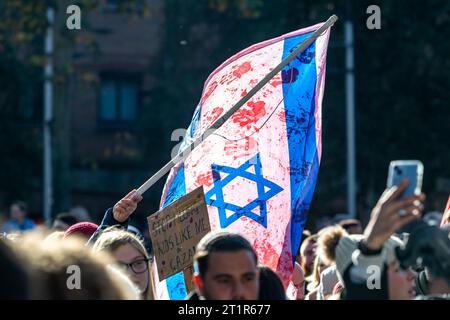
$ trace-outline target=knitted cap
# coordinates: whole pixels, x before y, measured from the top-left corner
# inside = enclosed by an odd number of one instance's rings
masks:
[[[98,225],[94,223],[88,222],[81,222],[73,225],[66,230],[64,234],[64,239],[74,236],[80,236],[88,239],[94,234],[98,227]]]
[[[360,253],[358,246],[359,242],[364,238],[364,236],[355,234],[355,235],[344,236],[340,240],[338,245],[336,249],[336,266],[340,277],[340,281],[344,282],[342,278],[346,269],[352,264],[357,265],[357,258]],[[382,261],[388,265],[395,261],[398,261],[397,256],[396,258],[395,248],[399,246],[403,246],[403,242],[399,238],[395,236],[391,236],[384,244],[381,253],[381,257]],[[373,258],[379,260],[379,255]],[[369,256],[367,260],[372,259]]]

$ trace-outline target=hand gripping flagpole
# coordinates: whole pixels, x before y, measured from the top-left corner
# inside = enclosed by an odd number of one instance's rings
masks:
[[[305,50],[308,46],[320,36],[338,20],[337,15],[332,15],[328,20],[309,37],[304,41],[288,56],[283,60],[269,73],[253,88],[231,108],[222,116],[213,123],[202,135],[197,138],[188,146],[180,152],[143,184],[139,188],[136,192],[141,195],[166,174],[178,163],[186,158],[200,143],[206,139],[225,123],[236,111],[248,101],[265,85],[279,72],[300,53]]]

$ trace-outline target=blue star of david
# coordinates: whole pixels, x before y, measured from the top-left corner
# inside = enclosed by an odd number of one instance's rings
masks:
[[[260,158],[259,153],[253,157],[239,167],[235,168],[222,165],[211,164],[214,186],[205,195],[205,200],[207,204],[217,207],[218,210],[221,228],[225,228],[243,216],[247,217],[267,228],[267,208],[266,201],[274,196],[283,190],[282,188],[273,182],[263,178]],[[241,177],[256,182],[258,197],[243,207],[238,206],[234,204],[225,202],[224,199],[223,188],[229,183],[237,177]],[[251,211],[259,206],[259,215]],[[221,179],[220,172],[228,174],[224,179]],[[231,216],[227,217],[226,210],[233,212]],[[255,173],[247,171],[253,165]],[[211,199],[214,195],[217,199]]]

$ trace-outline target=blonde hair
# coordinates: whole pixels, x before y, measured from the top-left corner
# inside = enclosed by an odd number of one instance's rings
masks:
[[[338,244],[340,240],[343,236],[347,236],[348,234],[344,228],[338,225],[330,226],[323,229],[318,233],[317,248],[317,254],[323,262],[327,264],[327,265],[331,265],[335,263],[336,259],[336,249]]]
[[[122,246],[129,244],[145,257],[148,261],[149,282],[146,290],[143,294],[143,298],[146,300],[154,300],[154,286],[153,279],[152,275],[153,267],[150,261],[150,258],[144,245],[140,239],[135,235],[121,228],[113,226],[106,229],[102,232],[93,245],[92,250],[95,252],[101,252],[105,251],[113,254],[116,250]]]
[[[103,253],[94,253],[80,241],[76,239],[66,239],[62,241],[44,241],[42,235],[38,233],[31,233],[23,237],[21,243],[17,242],[13,246],[29,272],[31,281],[31,299],[69,300],[122,300],[135,299],[136,295],[127,288],[124,283],[107,271],[107,266],[112,257]],[[69,289],[70,267],[76,267],[80,273],[80,288]]]
[[[320,230],[317,236],[317,253],[314,261],[314,265],[312,273],[307,279],[309,282],[308,286],[308,290],[310,291],[317,287],[320,283],[320,272],[319,270],[322,263],[328,266],[335,264],[336,260],[336,249],[339,242],[341,238],[347,235],[347,233],[339,224],[334,226],[330,226]]]
[[[307,286],[308,291],[312,291],[318,287],[320,283],[320,274],[319,270],[320,264],[324,261],[321,261],[320,255],[316,255],[316,256],[314,260],[314,264],[313,269],[311,275],[306,278],[307,282],[309,282]]]
[[[54,231],[45,237],[44,242],[45,243],[56,241],[60,241],[63,240],[64,236],[64,231]]]

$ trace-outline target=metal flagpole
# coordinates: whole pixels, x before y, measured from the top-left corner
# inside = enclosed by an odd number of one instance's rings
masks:
[[[345,82],[346,90],[346,119],[347,127],[346,125],[347,147],[347,207],[349,218],[356,218],[356,172],[355,149],[355,94],[354,71],[354,51],[353,44],[354,40],[353,33],[353,25],[350,14],[351,6],[349,0],[347,3],[347,18],[344,25],[345,33],[345,54],[346,78]]]
[[[47,17],[48,25],[45,40],[45,47],[46,63],[44,73],[45,80],[44,87],[44,104],[43,127],[43,209],[44,218],[47,226],[50,226],[53,200],[52,165],[52,160],[51,123],[53,116],[53,86],[51,77],[53,76],[53,49],[54,47],[53,38],[54,9],[50,7],[47,10]]]
[[[328,20],[309,37],[298,46],[298,48],[282,61],[253,88],[230,109],[222,116],[213,123],[208,130],[191,143],[187,148],[180,152],[142,185],[141,185],[137,191],[141,195],[162,177],[170,171],[170,169],[180,161],[186,158],[194,149],[197,146],[219,128],[243,105],[258,91],[266,84],[291,61],[300,53],[304,50],[326,30],[332,26],[338,19],[337,15],[332,15]]]

